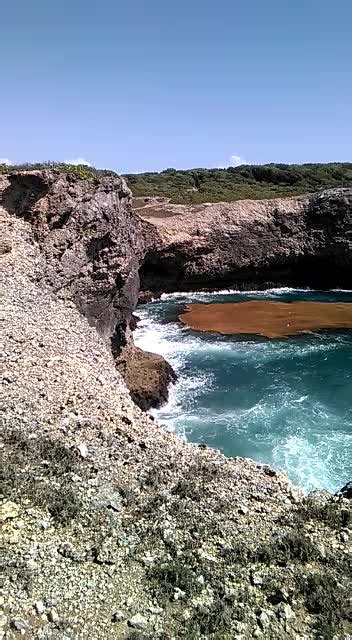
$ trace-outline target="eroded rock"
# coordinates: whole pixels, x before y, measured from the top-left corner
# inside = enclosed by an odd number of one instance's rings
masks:
[[[153,225],[159,235],[159,242],[148,250],[140,271],[142,289],[149,296],[161,292],[230,286],[238,288],[277,286],[313,286],[318,288],[351,287],[352,245],[352,190],[347,188],[326,190],[319,193],[290,198],[279,198],[271,200],[250,200],[194,205],[175,205],[165,202],[135,208],[138,215]]]
[[[144,354],[133,347],[131,332],[136,323],[131,319],[138,300],[139,286],[139,270],[148,248],[154,246],[157,236],[155,229],[132,212],[132,195],[124,179],[116,175],[82,180],[78,176],[52,169],[12,173],[7,176],[1,176],[0,194],[5,212],[24,219],[28,223],[31,234],[38,243],[45,260],[36,275],[38,282],[43,281],[60,297],[74,302],[80,311],[107,341],[111,342],[113,353],[119,358],[119,370],[125,377],[126,382],[136,403],[144,409],[162,404],[167,398],[167,386],[174,376],[171,368],[160,355]],[[122,362],[133,354],[131,361],[124,366]],[[57,366],[57,362],[50,360],[48,367]],[[101,385],[105,384],[104,377],[100,375]]]
[[[118,369],[123,376],[130,391],[132,398],[139,407],[145,411],[153,407],[158,407],[162,405],[167,401],[168,395],[168,388],[170,384],[175,382],[177,377],[170,364],[161,355],[141,350],[130,341],[122,350],[121,355],[116,359]]]

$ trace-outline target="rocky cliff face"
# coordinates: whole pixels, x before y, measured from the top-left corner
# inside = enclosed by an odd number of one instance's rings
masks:
[[[158,405],[167,399],[167,385],[175,378],[172,368],[159,356],[142,352],[134,347],[130,325],[132,313],[136,306],[141,282],[141,290],[157,292],[204,287],[232,286],[299,285],[351,287],[352,257],[352,189],[332,190],[309,196],[277,200],[247,201],[194,206],[170,205],[165,198],[138,199],[133,214],[131,193],[123,179],[117,176],[105,176],[82,180],[76,175],[50,169],[14,173],[0,177],[0,206],[7,216],[23,219],[28,225],[33,242],[37,243],[44,259],[36,274],[37,280],[46,284],[62,299],[73,302],[88,321],[110,343],[117,366],[127,382],[133,398],[144,409]]]
[[[253,200],[192,206],[174,205],[155,199],[147,199],[143,204],[139,198],[134,209],[145,220],[153,224],[158,233],[158,242],[147,254],[140,272],[142,290],[154,292],[191,289],[205,287],[235,286],[240,287],[274,285],[314,286],[323,288],[336,287],[350,287],[352,283],[352,189],[337,189],[301,197],[258,201]]]
[[[34,237],[45,257],[45,267],[41,276],[60,296],[72,299],[91,325],[96,327],[105,338],[113,337],[117,325],[128,324],[132,312],[135,307],[139,288],[138,269],[149,243],[141,229],[142,225],[131,212],[131,194],[124,180],[118,177],[105,177],[98,180],[81,180],[73,175],[44,170],[9,175],[3,182],[2,205],[9,213],[22,218],[31,224]]]
[[[54,293],[63,299],[73,301],[80,311],[105,339],[111,342],[117,365],[124,374],[126,370],[125,350],[134,355],[128,366],[128,380],[138,402],[145,408],[158,405],[167,395],[167,384],[172,378],[169,365],[159,356],[154,379],[139,389],[140,369],[137,360],[154,362],[156,356],[134,349],[130,328],[131,315],[137,303],[139,287],[139,268],[146,252],[155,242],[155,231],[152,226],[141,221],[131,210],[131,193],[123,179],[118,176],[106,176],[95,179],[82,180],[78,176],[53,170],[39,170],[15,173],[0,178],[0,204],[7,215],[23,218],[30,226],[33,241],[37,242],[44,259],[41,269],[36,275],[37,279],[50,286]]]

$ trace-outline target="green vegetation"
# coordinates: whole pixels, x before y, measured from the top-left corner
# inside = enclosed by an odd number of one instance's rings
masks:
[[[352,163],[338,163],[318,164],[296,165],[279,164],[257,165],[245,165],[220,169],[197,169],[185,170],[167,169],[159,173],[154,172],[124,175],[135,197],[160,196],[170,198],[172,203],[194,203],[228,201],[243,199],[260,199],[289,196],[312,192],[322,189],[340,187],[352,187]],[[114,171],[97,169],[86,165],[74,165],[49,161],[44,163],[24,164],[12,166],[0,164],[0,174],[15,173],[20,171],[48,169],[74,175],[83,180],[117,175]]]
[[[194,203],[228,201],[243,199],[262,199],[303,194],[329,188],[344,187],[352,187],[352,163],[315,163],[298,165],[274,164],[263,165],[245,165],[220,169],[209,169],[199,168],[188,170],[167,169],[159,173],[155,172],[124,175],[135,197],[158,196],[170,198],[172,203]],[[49,161],[44,163],[24,164],[12,166],[0,164],[0,174],[15,173],[19,171],[49,169],[73,175],[83,180],[117,175],[114,171],[98,169],[85,165],[75,165]]]
[[[166,562],[155,563],[147,572],[149,586],[153,595],[164,608],[171,607],[175,614],[179,608],[176,603],[175,594],[179,593],[179,597],[189,602],[194,598],[201,596],[203,588],[203,582],[209,586],[213,596],[207,603],[193,605],[190,611],[190,616],[183,620],[181,616],[177,614],[178,622],[177,631],[179,637],[185,637],[190,639],[204,637],[218,639],[232,638],[231,627],[233,622],[243,619],[243,610],[244,602],[249,602],[251,598],[248,586],[244,583],[236,593],[227,593],[225,586],[226,568],[221,565],[218,570],[210,563],[205,560],[201,560],[190,544],[181,554],[169,547],[169,553],[174,557]],[[236,572],[237,579],[241,582],[241,574],[237,567],[231,566],[232,576]],[[238,596],[240,603],[236,601]]]
[[[207,202],[230,201],[241,199],[262,199],[295,195],[312,192],[322,189],[338,187],[352,187],[352,163],[330,163],[328,164],[309,164],[295,165],[279,164],[257,165],[245,165],[223,169],[202,169],[182,170],[168,169],[159,173],[128,174],[124,176],[127,180],[134,196],[162,196],[170,198],[172,203],[198,203]]]
[[[298,592],[303,596],[307,610],[312,614],[316,616],[316,636],[319,638],[333,638],[335,633],[343,630],[343,621],[348,619],[349,614],[347,608],[346,593],[337,579],[335,575],[330,572],[324,574],[316,573],[305,574],[298,576],[296,580],[297,584]]]
[[[16,173],[21,171],[40,170],[45,169],[58,171],[61,173],[65,173],[74,175],[83,180],[108,176],[114,176],[118,175],[114,171],[97,169],[87,165],[74,165],[65,163],[46,161],[48,162],[36,163],[32,164],[28,163],[10,166],[11,165],[0,164],[0,175],[3,174]]]
[[[243,621],[248,632],[248,611],[254,611],[258,617],[262,609],[274,607],[279,623],[274,619],[273,624],[292,625],[292,634],[301,614],[307,611],[311,614],[311,637],[321,640],[330,638],[349,629],[349,614],[346,604],[348,593],[350,569],[347,558],[326,544],[326,537],[347,527],[349,523],[349,510],[335,498],[320,504],[307,499],[277,518],[278,527],[258,544],[233,540],[231,545],[216,544],[221,537],[221,531],[216,522],[204,521],[200,513],[195,514],[196,505],[200,503],[200,490],[211,499],[212,491],[211,480],[216,480],[217,468],[209,463],[205,468],[206,483],[198,465],[175,484],[170,492],[173,500],[163,503],[182,526],[183,538],[182,545],[170,539],[166,544],[167,554],[157,554],[158,544],[155,528],[145,533],[141,543],[141,549],[152,548],[155,554],[154,562],[147,568],[148,585],[153,597],[176,623],[177,637],[222,639],[233,638]],[[153,520],[153,514],[162,512],[161,503],[153,493],[153,499],[145,502],[139,516]],[[215,541],[211,558],[199,553],[199,532],[202,539]],[[162,475],[155,470],[147,475],[145,487],[162,486]],[[294,616],[285,621],[284,606],[294,610]],[[275,637],[278,627],[274,627],[271,637]],[[187,616],[182,616],[185,603]]]
[[[68,448],[58,441],[48,438],[37,436],[30,437],[15,429],[11,430],[5,430],[2,435],[3,447],[1,451],[0,470],[0,491],[5,498],[20,503],[24,500],[28,500],[34,505],[46,508],[56,524],[61,525],[67,525],[78,516],[81,510],[81,500],[72,479],[72,473],[84,475],[86,466],[80,459],[78,452]]]
[[[315,520],[322,522],[333,529],[340,530],[350,526],[351,522],[351,511],[347,509],[342,509],[338,502],[333,502],[320,505],[306,503],[301,504],[297,510],[297,520],[303,527],[306,522],[311,522]]]

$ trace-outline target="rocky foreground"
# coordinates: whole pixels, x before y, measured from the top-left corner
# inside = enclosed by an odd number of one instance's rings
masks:
[[[43,172],[35,173],[47,190],[34,191],[32,176],[3,180],[1,265],[4,317],[2,455],[1,473],[3,500],[1,509],[3,590],[0,635],[5,638],[80,639],[137,638],[166,640],[174,638],[265,639],[349,638],[352,631],[349,604],[350,501],[347,492],[335,497],[323,491],[304,497],[282,473],[241,458],[228,459],[208,447],[189,445],[137,408],[116,365],[116,350],[129,342],[129,313],[134,304],[118,275],[131,273],[128,255],[138,255],[139,241],[131,229],[122,251],[135,241],[132,251],[111,267],[111,248],[118,239],[116,228],[104,229],[114,211],[119,234],[133,217],[123,199],[130,197],[123,182],[108,215],[105,200],[115,189],[104,180],[87,186],[73,180],[71,210],[68,205],[67,178]],[[91,209],[80,209],[91,191]],[[17,188],[28,180],[31,188]]]

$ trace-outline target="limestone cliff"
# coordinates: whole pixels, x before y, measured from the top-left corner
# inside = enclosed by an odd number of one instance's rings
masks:
[[[113,337],[117,325],[128,324],[137,300],[139,286],[138,269],[149,243],[141,230],[142,225],[131,211],[131,193],[123,179],[119,177],[103,177],[99,180],[81,180],[75,175],[45,170],[11,174],[3,179],[2,206],[10,213],[30,223],[35,237],[45,257],[44,270],[41,276],[60,296],[72,299],[91,325],[96,327],[102,335],[108,338]]]
[[[171,368],[161,357],[134,349],[130,328],[131,317],[137,303],[139,287],[139,268],[146,252],[155,242],[155,232],[152,226],[142,222],[131,210],[131,193],[123,179],[118,176],[105,176],[82,180],[77,175],[52,169],[15,172],[6,176],[0,176],[0,205],[5,213],[23,219],[29,226],[33,241],[37,242],[41,252],[45,259],[36,275],[38,281],[47,284],[60,298],[73,301],[79,310],[107,341],[111,342],[117,365],[124,374],[126,370],[125,350],[134,357],[128,362],[128,380],[136,400],[144,408],[157,405],[167,397],[167,386],[173,376]],[[148,360],[150,368],[157,358],[157,365],[152,379],[140,386],[140,365],[145,366]]]
[[[164,198],[135,199],[135,210],[140,217],[152,224],[158,233],[158,241],[153,249],[149,249],[140,272],[142,290],[155,292],[194,289],[204,287],[214,288],[223,286],[246,287],[294,285],[326,288],[333,287],[352,287],[352,189],[336,189],[299,197],[259,201],[251,200],[223,203],[195,205],[172,205]]]

